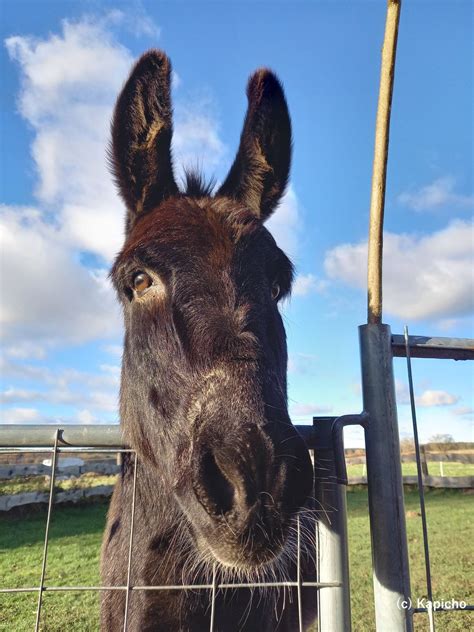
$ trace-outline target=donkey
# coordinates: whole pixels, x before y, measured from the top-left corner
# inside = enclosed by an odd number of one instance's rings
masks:
[[[260,69],[251,76],[247,87],[248,108],[237,154],[228,176],[214,195],[197,173],[187,173],[181,191],[174,178],[171,153],[172,125],[169,60],[163,52],[151,49],[138,60],[118,99],[112,121],[111,168],[127,209],[125,243],[112,268],[111,277],[123,307],[125,332],[120,399],[120,412],[124,439],[137,453],[136,496],[130,586],[175,586],[165,590],[131,590],[128,595],[127,629],[132,632],[197,632],[210,629],[211,609],[216,632],[298,630],[298,608],[295,589],[257,588],[216,589],[212,607],[210,589],[177,589],[178,585],[296,581],[295,529],[301,515],[300,542],[310,537],[303,523],[312,484],[312,466],[306,446],[291,423],[287,408],[287,341],[277,302],[289,294],[293,275],[292,265],[263,224],[281,199],[288,181],[291,155],[291,123],[282,86],[272,71]],[[106,632],[123,630],[126,591],[105,588],[127,585],[134,466],[131,457],[125,459],[111,501],[102,548],[101,571],[102,579],[101,630]],[[314,619],[315,589],[302,586],[304,627]],[[300,563],[306,580],[311,579],[313,565],[303,545]]]

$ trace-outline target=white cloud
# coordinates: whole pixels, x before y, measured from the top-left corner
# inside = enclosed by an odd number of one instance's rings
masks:
[[[110,25],[125,21],[123,12],[114,12],[102,19],[84,18],[77,22],[62,21],[62,32],[42,39],[16,35],[5,41],[9,56],[20,65],[21,87],[18,103],[20,112],[33,129],[34,134],[31,151],[38,177],[37,195],[39,208],[4,207],[2,211],[2,288],[5,297],[1,314],[3,336],[10,341],[8,354],[14,357],[40,357],[38,350],[52,344],[74,343],[117,334],[121,329],[117,306],[111,288],[105,280],[106,270],[91,270],[81,264],[80,253],[85,250],[110,262],[122,243],[123,208],[117,197],[106,163],[105,152],[109,137],[109,125],[114,101],[133,61],[129,52],[115,41]]]
[[[384,307],[387,312],[404,319],[445,319],[470,313],[474,306],[474,277],[472,268],[474,245],[471,222],[456,220],[441,230],[424,236],[388,233],[384,233]],[[344,244],[336,247],[325,254],[325,269],[330,278],[340,280],[351,286],[365,290],[366,284],[367,246],[365,241],[357,244]]]
[[[109,344],[104,346],[103,349],[105,352],[113,356],[115,356],[121,358],[122,356],[123,351],[123,347],[124,346],[120,345]]]
[[[80,423],[84,424],[88,424],[97,423],[98,420],[96,419],[94,415],[92,415],[90,411],[86,409],[82,409],[84,410],[79,411],[77,415],[77,419]]]
[[[50,406],[60,405],[65,406],[80,407],[86,405],[94,409],[96,413],[101,412],[117,413],[118,405],[118,389],[103,390],[105,389],[91,391],[78,388],[75,383],[71,386],[65,386],[61,388],[51,389],[43,391],[35,390],[22,389],[11,387],[0,393],[0,402],[7,404],[15,404],[19,402],[42,403],[46,403]]]
[[[124,27],[137,37],[146,36],[157,39],[161,33],[161,29],[146,12],[141,2],[134,2],[131,10],[121,10],[115,9],[109,12],[102,22],[107,23],[116,24]]]
[[[8,356],[19,359],[42,359],[46,357],[46,350],[44,346],[31,341],[21,340],[15,340],[15,343],[5,349],[5,354]]]
[[[288,372],[294,374],[299,374],[299,375],[312,373],[314,369],[314,365],[317,359],[315,355],[310,354],[298,353],[290,353],[288,359]]]
[[[28,402],[41,400],[43,398],[43,394],[32,390],[9,387],[0,394],[0,402],[5,403],[15,403],[19,401],[23,401]]]
[[[432,210],[441,207],[449,206],[453,208],[470,208],[474,207],[474,196],[459,194],[454,191],[456,180],[450,176],[446,176],[435,180],[431,183],[411,192],[403,192],[398,197],[398,201],[402,204],[417,211]]]
[[[110,413],[117,414],[120,377],[118,367],[111,365],[102,365],[98,373],[91,373],[71,368],[64,367],[59,370],[54,370],[42,365],[33,365],[26,363],[20,363],[3,358],[0,363],[0,372],[5,383],[9,380],[23,382],[25,379],[28,383],[28,389],[21,386],[7,386],[0,396],[0,402],[7,404],[26,402],[37,403],[44,402],[51,406],[68,406],[79,409],[88,408],[96,417],[103,413]]]
[[[182,85],[182,81],[181,78],[175,70],[172,70],[171,78],[172,84],[172,89],[175,90],[180,89],[178,88]]]
[[[470,406],[460,406],[460,407],[453,409],[452,412],[457,416],[469,416],[469,417],[473,416],[474,412],[474,407]]]
[[[314,293],[318,293],[324,291],[328,284],[327,281],[319,279],[313,274],[309,274],[303,275],[301,274],[296,277],[292,290],[292,296],[306,296]]]
[[[459,401],[459,397],[442,390],[425,390],[421,395],[415,398],[417,406],[424,407],[430,407],[447,406],[455,404]]]
[[[428,389],[423,391],[420,395],[415,395],[415,402],[417,407],[426,408],[445,406],[450,406],[455,404],[461,399],[457,396],[442,390],[436,390]],[[405,382],[395,377],[395,386],[396,400],[398,405],[410,405],[410,396],[408,384]]]
[[[117,380],[118,381],[120,377],[121,371],[121,367],[118,365],[101,364],[100,367],[101,371],[111,376]]]
[[[23,408],[20,407],[16,408],[5,409],[1,411],[1,419],[2,423],[7,424],[16,424],[31,423],[35,422],[39,420],[40,416],[37,410],[32,408]]]
[[[174,113],[174,128],[172,144],[172,150],[176,175],[178,179],[182,178],[185,168],[191,169],[195,167],[211,176],[226,160],[228,151],[220,136],[219,122],[215,112],[215,107],[211,96],[195,98],[186,102],[180,100],[175,104]]]
[[[39,178],[37,196],[42,207],[55,210],[55,219],[59,228],[58,239],[74,248],[90,251],[110,261],[119,249],[123,239],[123,211],[107,168],[106,149],[110,133],[109,127],[114,101],[133,61],[129,52],[115,41],[106,21],[86,18],[78,22],[63,21],[61,35],[52,35],[42,40],[24,36],[16,36],[6,39],[6,46],[10,57],[20,65],[22,82],[19,103],[20,111],[36,133],[32,144],[32,155]]]
[[[298,252],[299,238],[299,233],[301,226],[301,221],[298,197],[295,192],[294,188],[290,185],[275,212],[266,223],[266,227],[272,234],[280,248],[291,258],[296,258]]]
[[[438,390],[429,388],[425,388],[420,394],[415,394],[415,403],[418,409],[429,408],[437,408],[451,406],[459,402],[460,397],[444,390]],[[397,405],[410,405],[410,396],[408,383],[395,377],[395,386]],[[464,414],[468,415],[473,410],[468,407],[457,407],[449,410],[455,415],[460,416]],[[429,385],[425,381],[425,386]],[[421,410],[419,414],[423,414]]]
[[[410,397],[408,385],[407,383],[402,381],[395,377],[395,391],[397,404],[410,404]]]
[[[315,416],[321,414],[329,414],[332,410],[332,406],[322,406],[317,404],[311,403],[298,403],[290,406],[290,416],[297,418],[307,417],[310,422],[313,415]]]
[[[0,218],[0,237],[2,288],[3,299],[0,309],[0,320],[2,327],[2,336],[10,342],[8,346],[16,357],[24,356],[42,341],[46,343],[59,339],[63,342],[80,342],[98,337],[116,335],[120,330],[119,310],[111,288],[104,285],[103,279],[80,265],[60,236],[57,228],[44,222],[36,210],[2,207]],[[16,340],[22,340],[15,354]]]

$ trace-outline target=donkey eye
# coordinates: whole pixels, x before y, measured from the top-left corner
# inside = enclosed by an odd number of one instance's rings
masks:
[[[275,300],[279,297],[280,293],[280,285],[277,283],[273,283],[271,291],[271,295],[273,300]]]
[[[138,272],[133,278],[132,284],[134,292],[140,293],[144,291],[152,285],[152,280],[150,276],[146,273],[142,272]]]

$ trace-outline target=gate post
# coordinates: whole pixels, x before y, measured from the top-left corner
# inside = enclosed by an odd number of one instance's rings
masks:
[[[371,535],[376,625],[377,631],[412,632],[412,615],[410,595],[410,583],[401,464],[391,342],[391,330],[387,324],[367,324],[359,327],[364,410],[369,414],[370,423],[366,429],[366,454]]]

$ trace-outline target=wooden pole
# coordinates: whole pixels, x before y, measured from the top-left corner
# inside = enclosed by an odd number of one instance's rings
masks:
[[[422,473],[425,477],[429,475],[427,459],[426,453],[426,449],[424,445],[420,446],[421,461],[422,469]]]
[[[396,51],[401,0],[388,0],[386,23],[382,55],[381,71],[375,135],[375,143],[371,191],[370,218],[368,249],[368,324],[380,324],[382,320],[382,267],[384,210],[391,107],[395,66]]]

